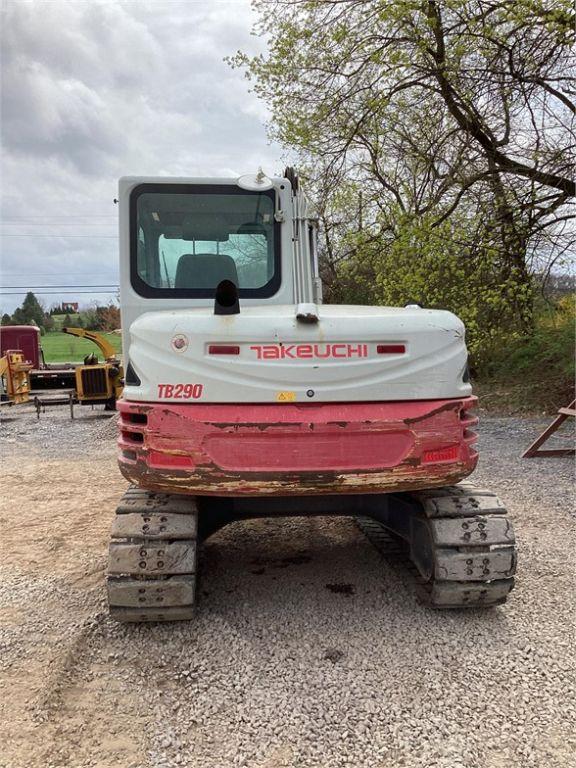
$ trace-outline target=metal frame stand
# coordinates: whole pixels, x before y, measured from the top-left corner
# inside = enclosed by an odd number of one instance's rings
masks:
[[[46,406],[52,406],[69,404],[71,419],[74,419],[74,405],[76,401],[74,392],[70,392],[66,396],[54,397],[50,397],[48,398],[35,396],[33,402],[35,407],[38,421],[40,418],[40,412],[45,413]]]
[[[575,448],[566,448],[548,449],[540,450],[540,446],[544,444],[553,433],[557,431],[562,424],[570,417],[576,417],[576,400],[573,400],[568,407],[559,408],[557,417],[541,434],[530,446],[523,455],[522,458],[542,457],[565,457],[574,456],[576,452]]]

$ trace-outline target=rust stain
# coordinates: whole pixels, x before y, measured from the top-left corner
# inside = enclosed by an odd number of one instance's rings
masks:
[[[456,483],[470,474],[471,468],[462,462],[429,468],[407,466],[406,462],[391,469],[364,472],[334,473],[330,472],[322,473],[307,472],[293,473],[241,473],[226,472],[213,466],[198,467],[193,471],[151,468],[142,461],[130,464],[119,461],[121,473],[130,481],[148,490],[196,495],[218,496],[267,495],[294,495],[382,493],[398,492],[436,487]]]
[[[452,410],[459,411],[462,406],[462,402],[458,401],[453,403],[451,402],[444,404],[436,409],[417,417],[403,419],[403,421],[406,425],[410,425],[427,420],[434,416],[443,412]]]

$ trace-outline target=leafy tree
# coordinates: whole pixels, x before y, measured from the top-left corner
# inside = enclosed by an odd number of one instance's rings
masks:
[[[63,323],[63,327],[70,327],[74,326],[74,324],[70,315],[68,312],[65,316]]]
[[[12,321],[11,317],[9,314],[5,313],[2,315],[1,322],[1,326],[6,326],[11,325]]]
[[[96,309],[96,329],[105,332],[110,332],[120,327],[120,312],[117,306],[111,304],[107,306],[98,306]]]
[[[120,318],[120,310],[115,304],[111,303],[106,306],[100,306],[95,304],[89,309],[82,312],[81,316],[83,325],[86,329],[105,332],[110,332],[119,328],[121,323]]]
[[[392,280],[400,293],[408,276],[388,261],[391,254],[418,273],[434,251],[439,271],[464,278],[451,253],[458,245],[468,283],[460,284],[461,294],[479,305],[487,269],[495,290],[500,279],[509,302],[482,322],[508,325],[522,333],[532,329],[533,271],[547,274],[569,245],[570,196],[574,194],[573,176],[574,144],[569,125],[576,109],[572,97],[574,66],[569,45],[574,36],[572,7],[564,0],[485,1],[385,0],[255,0],[260,19],[257,31],[268,37],[268,54],[251,59],[239,53],[231,63],[244,67],[257,92],[272,108],[271,134],[299,155],[323,226],[323,269],[330,295],[349,300],[341,276],[366,269],[366,263],[388,269],[387,288],[379,298],[387,301]],[[437,246],[442,236],[451,238],[445,250]],[[446,293],[445,306],[454,302]]]
[[[82,318],[83,328],[90,330],[97,330],[96,325],[97,325],[96,314],[95,308],[90,308],[82,312],[80,316]]]

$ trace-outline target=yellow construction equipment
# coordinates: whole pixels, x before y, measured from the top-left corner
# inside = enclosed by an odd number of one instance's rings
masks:
[[[15,404],[23,403],[29,401],[30,387],[29,373],[32,369],[33,365],[25,360],[24,355],[21,350],[7,350],[4,356],[0,358],[0,377],[5,381],[5,393],[8,402]]]
[[[114,410],[116,401],[121,396],[123,389],[123,368],[114,348],[101,334],[81,328],[71,327],[66,327],[61,330],[67,334],[87,339],[95,343],[100,350],[104,358],[104,363],[99,363],[96,355],[92,354],[86,357],[83,364],[76,367],[75,375],[76,379],[76,400],[81,404],[91,404],[106,403],[106,410]]]

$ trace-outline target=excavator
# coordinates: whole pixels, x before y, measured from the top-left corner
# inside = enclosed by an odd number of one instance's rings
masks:
[[[495,493],[462,481],[473,472],[478,460],[475,405],[469,378],[464,324],[451,312],[412,304],[403,307],[324,305],[318,262],[318,224],[292,168],[271,179],[261,171],[236,178],[125,177],[119,183],[121,306],[126,376],[119,411],[119,469],[130,484],[115,513],[110,541],[107,589],[111,617],[126,622],[190,620],[195,614],[199,548],[208,536],[232,521],[275,516],[344,515],[372,522],[402,544],[418,575],[420,600],[435,608],[487,608],[504,603],[514,584],[516,553],[514,532],[505,507]]]

